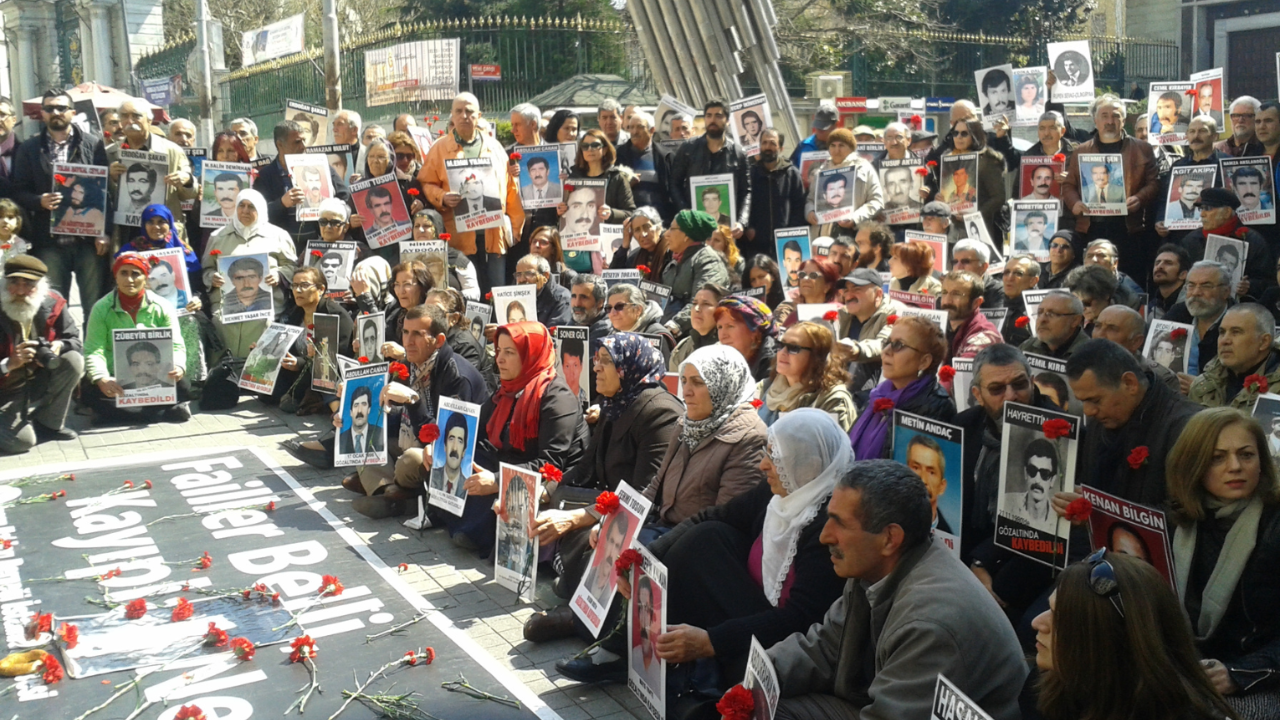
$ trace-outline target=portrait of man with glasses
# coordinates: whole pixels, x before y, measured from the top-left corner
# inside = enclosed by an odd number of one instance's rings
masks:
[[[1056,447],[1053,442],[1043,437],[1038,437],[1023,445],[1017,442],[1013,444],[1024,448],[1021,452],[1010,451],[1011,464],[1007,466],[1003,492],[1000,503],[1000,512],[1034,529],[1050,534],[1056,534],[1059,517],[1054,511],[1052,505],[1053,496],[1062,489],[1062,464]]]

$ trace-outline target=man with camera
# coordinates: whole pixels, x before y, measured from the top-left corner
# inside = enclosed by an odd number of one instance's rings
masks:
[[[64,427],[72,393],[83,375],[84,363],[80,333],[65,299],[49,287],[46,264],[33,256],[17,255],[4,262],[5,285],[0,297],[0,454],[19,454],[42,442],[76,439],[78,433]]]

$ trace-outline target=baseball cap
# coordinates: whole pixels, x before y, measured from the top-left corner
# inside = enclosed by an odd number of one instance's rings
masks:
[[[5,278],[23,278],[37,281],[44,278],[48,272],[46,264],[31,255],[15,255],[7,260],[4,265]]]
[[[856,286],[880,286],[882,283],[880,275],[876,270],[869,268],[859,268],[854,270],[848,275],[841,279],[839,283],[850,283]]]
[[[950,218],[952,213],[949,205],[940,201],[933,201],[924,205],[921,211],[921,217]]]
[[[1207,188],[1202,191],[1200,197],[1194,205],[1203,208],[1212,208],[1229,207],[1234,210],[1240,207],[1240,201],[1237,195],[1232,191],[1221,188]]]
[[[834,127],[838,121],[838,114],[834,107],[824,105],[819,107],[814,116],[811,126],[812,129],[825,131]]]

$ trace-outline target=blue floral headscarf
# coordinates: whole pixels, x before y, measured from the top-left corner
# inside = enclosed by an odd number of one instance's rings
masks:
[[[661,353],[642,336],[634,333],[614,333],[596,340],[593,344],[593,356],[601,346],[607,350],[619,375],[621,388],[613,397],[600,397],[601,414],[607,422],[616,420],[636,399],[643,390],[661,385],[666,369]]]

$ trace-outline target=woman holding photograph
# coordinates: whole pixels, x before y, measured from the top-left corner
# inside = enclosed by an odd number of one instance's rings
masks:
[[[828,138],[828,151],[831,159],[823,161],[811,170],[809,187],[814,188],[821,186],[817,179],[822,171],[837,168],[854,168],[854,187],[845,188],[845,192],[852,195],[852,205],[855,209],[852,219],[835,223],[818,223],[816,213],[817,207],[813,191],[808,194],[804,210],[807,221],[818,228],[818,236],[834,237],[839,234],[852,235],[858,224],[876,215],[884,207],[883,194],[878,173],[871,164],[856,154],[857,141],[851,130],[841,127],[831,132]]]
[[[907,315],[897,319],[883,348],[881,357],[883,381],[872,390],[850,433],[856,458],[862,460],[891,458],[893,410],[901,410],[944,422],[951,422],[957,412],[948,393],[938,382],[936,373],[947,351],[947,341],[938,325],[928,318]]]
[[[889,259],[889,270],[894,279],[890,286],[891,290],[936,296],[941,295],[942,289],[941,282],[933,276],[935,260],[935,251],[933,245],[917,240],[893,245]]]
[[[1264,430],[1255,419],[1233,408],[1210,408],[1192,416],[1170,453],[1168,463],[1168,492],[1174,510],[1171,543],[1181,602],[1190,622],[1203,667],[1213,687],[1243,720],[1280,717],[1280,614],[1280,584],[1276,583],[1275,568],[1280,566],[1280,483]]]
[[[815,257],[803,262],[798,273],[799,285],[794,292],[791,299],[774,309],[775,317],[785,318],[780,326],[787,329],[798,322],[797,305],[802,304],[837,304],[837,290],[841,275],[839,267],[824,257]],[[832,310],[838,309],[833,306]]]
[[[579,140],[575,161],[569,174],[569,185],[575,179],[605,179],[603,203],[597,210],[599,222],[615,225],[624,223],[636,209],[630,186],[630,174],[616,163],[616,150],[600,129],[590,129]],[[570,251],[565,253],[567,264],[577,272],[596,272],[604,266],[599,253]],[[568,191],[565,199],[556,210],[561,215],[568,211]]]
[[[1035,662],[1039,670],[1038,709],[1046,720],[1235,720],[1241,717],[1231,710],[1212,681],[1213,671],[1200,660],[1177,596],[1151,564],[1127,555],[1101,550],[1064,570],[1050,599],[1050,609],[1037,616],[1031,624],[1036,631]]]
[[[282,323],[304,328],[304,332],[297,338],[281,366],[272,397],[278,401],[281,411],[301,416],[337,412],[339,399],[334,392],[318,392],[311,389],[311,378],[316,374],[309,369],[316,363],[328,363],[331,358],[339,355],[350,358],[356,357],[353,353],[354,322],[342,305],[327,296],[328,286],[324,274],[316,266],[297,269],[292,278],[291,285],[293,303],[280,319]],[[316,313],[336,316],[338,320],[337,346],[325,357],[321,351],[329,348],[326,339],[316,335],[314,317]],[[339,368],[334,366],[328,372],[335,381],[341,376]]]
[[[771,426],[786,414],[801,408],[816,408],[830,414],[847,435],[857,415],[852,396],[846,386],[850,378],[845,368],[850,360],[847,348],[835,340],[835,335],[827,324],[804,321],[793,326],[783,334],[771,377],[757,385],[756,395],[763,401],[757,412],[765,423]]]
[[[1002,212],[1006,199],[1004,176],[1005,161],[1002,155],[987,145],[987,134],[980,120],[960,120],[954,124],[948,136],[951,149],[944,153],[942,158],[976,152],[978,156],[976,171],[976,208],[982,215],[991,238],[1003,238],[1006,234],[1006,220]],[[928,194],[926,201],[945,200],[939,196],[941,190],[954,191],[950,188],[941,188],[941,165],[927,176]],[[975,182],[975,178],[965,177],[964,182],[970,186]],[[962,223],[961,216],[953,216],[953,223]],[[957,177],[948,182],[958,184],[961,178]],[[970,172],[966,167],[965,176]]]

